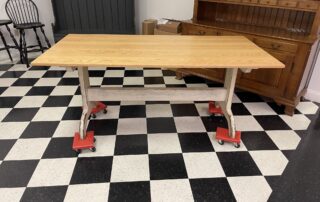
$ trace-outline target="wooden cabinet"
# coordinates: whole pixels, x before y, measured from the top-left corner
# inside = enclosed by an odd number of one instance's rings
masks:
[[[237,83],[237,87],[246,90],[257,93],[264,96],[272,98],[278,103],[286,106],[285,112],[289,115],[293,114],[295,107],[299,102],[301,97],[305,91],[303,88],[306,82],[302,79],[304,74],[308,74],[308,69],[306,66],[310,52],[312,46],[317,39],[320,19],[319,1],[293,0],[195,0],[194,16],[192,20],[182,22],[182,35],[241,35],[245,36],[270,54],[277,58],[286,65],[285,69],[279,70],[254,70],[250,73],[246,74],[239,72]],[[192,74],[216,81],[222,82],[224,78],[224,70],[196,69],[187,69],[179,71],[185,75]]]

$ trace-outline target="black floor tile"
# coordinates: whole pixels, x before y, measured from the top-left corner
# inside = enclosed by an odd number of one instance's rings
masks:
[[[60,85],[67,86],[75,86],[79,85],[79,79],[77,78],[62,78],[58,84],[58,85],[62,86]]]
[[[145,118],[146,116],[146,106],[144,105],[129,105],[127,106],[122,106],[120,107],[120,111],[119,118]]]
[[[39,108],[13,108],[9,113],[3,120],[3,122],[20,122],[31,121],[36,114],[38,112]]]
[[[163,77],[144,77],[145,86],[146,85],[161,84],[165,84],[164,79]]]
[[[115,151],[115,155],[127,155],[144,154],[148,154],[148,148],[147,135],[122,135],[116,137]]]
[[[291,128],[277,115],[272,115],[268,116],[254,116],[255,118],[265,131],[266,130],[290,130]]]
[[[188,86],[185,84],[166,84],[166,88],[185,88]]]
[[[58,201],[63,201],[67,190],[68,186],[55,186],[51,187],[28,187],[25,191],[21,199],[21,202],[41,201],[53,201],[51,202]]]
[[[15,82],[14,82],[12,86],[34,86],[34,84],[40,79],[36,78],[21,78],[19,79]]]
[[[143,70],[126,70],[125,73],[125,77],[143,77]]]
[[[275,190],[277,187],[280,180],[281,176],[265,176],[265,178],[270,186],[272,190]]]
[[[177,131],[174,120],[173,118],[147,118],[147,132],[150,133],[176,133]]]
[[[49,96],[46,100],[44,104],[43,103],[43,107],[67,107],[71,101],[72,100],[72,96]]]
[[[14,64],[0,64],[0,71],[6,71],[10,69]]]
[[[197,109],[194,104],[172,104],[171,106],[173,114],[174,117],[187,116],[199,116],[199,114],[197,110]]]
[[[236,201],[236,200],[231,189],[229,184],[226,178],[209,178],[207,179],[191,179],[190,182],[191,187],[193,195],[195,201]]]
[[[62,78],[66,72],[67,71],[47,71],[43,76],[43,78]]]
[[[0,78],[19,78],[26,72],[24,71],[8,71],[6,72],[0,76]]]
[[[109,120],[91,120],[88,127],[88,131],[94,131],[94,134],[97,135],[115,135],[117,131],[118,120],[116,119],[111,119]]]
[[[104,77],[105,73],[105,71],[95,70],[90,70],[89,72],[89,76],[92,77]]]
[[[125,182],[121,183],[111,183],[110,186],[109,196],[108,201],[112,202],[125,201],[132,201],[147,202],[151,201],[150,186],[150,182]]]
[[[26,187],[39,161],[35,160],[27,160],[25,161],[5,161],[0,164],[0,187],[2,188],[17,187]]]
[[[102,84],[103,85],[123,85],[123,78],[104,78]]]
[[[218,152],[217,154],[221,164],[224,170],[227,177],[238,176],[246,176],[261,175],[261,173],[254,161],[248,152]]]
[[[203,123],[206,129],[206,131],[210,132],[214,132],[216,131],[218,127],[227,128],[228,128],[228,125],[226,119],[222,116],[212,116],[208,117],[201,117]]]
[[[0,140],[0,160],[3,160],[11,149],[14,144],[15,144],[16,140]]]
[[[168,70],[162,70],[163,75],[166,76],[176,76],[176,73],[174,71]]]
[[[185,82],[188,84],[203,83],[205,83],[205,79],[195,76],[188,76],[184,78]]]
[[[55,88],[54,86],[50,87],[37,87],[35,86],[31,88],[27,94],[27,96],[41,96],[41,95],[45,96],[50,95],[54,88]]]
[[[248,150],[278,150],[278,148],[267,134],[266,132],[262,131],[258,132],[242,132],[241,135],[241,139],[242,141],[245,145]]]
[[[182,154],[159,154],[155,155],[149,155],[150,180],[174,179],[185,178],[188,178],[185,165]]]
[[[289,162],[291,160],[296,150],[281,150],[284,155],[285,155]]]
[[[208,133],[180,133],[178,134],[180,143],[182,150],[184,153],[191,152],[213,152],[214,150],[214,149],[207,134]]]
[[[267,102],[267,103],[277,114],[281,115],[285,114],[285,106],[283,105],[278,105],[277,103],[273,102]],[[296,114],[301,114],[296,108],[294,112]]]
[[[232,106],[232,111],[234,115],[251,115],[251,114],[247,109],[244,104],[240,103],[233,103]]]
[[[0,95],[8,88],[6,87],[0,87]]]
[[[82,110],[83,112],[82,107],[68,107],[62,119],[63,120],[80,120],[81,118],[82,112]]]
[[[45,121],[43,122],[31,122],[23,132],[21,136],[21,138],[43,138],[52,137],[55,131],[59,124],[59,122],[57,121],[53,121],[49,122]]]
[[[77,153],[72,150],[73,138],[65,137],[67,138],[52,138],[43,155],[42,158],[61,158],[76,157],[77,155]]]
[[[241,101],[244,102],[263,102],[263,99],[258,95],[253,93],[247,92],[236,92],[236,94]]]
[[[50,67],[48,66],[38,66],[34,67],[30,67],[29,70],[38,71],[36,70],[41,71],[45,71],[50,69]],[[33,58],[32,60],[34,60]]]
[[[0,97],[0,108],[12,108],[20,101],[21,97]]]
[[[111,157],[93,157],[91,158],[79,158],[77,161],[71,180],[70,184],[80,184],[97,183],[110,182],[112,163],[113,158]]]
[[[112,70],[110,71],[115,70],[125,70],[125,68],[123,67],[108,67],[105,69],[109,71]]]

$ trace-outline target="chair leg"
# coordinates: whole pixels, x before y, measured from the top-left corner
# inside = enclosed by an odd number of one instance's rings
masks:
[[[27,66],[28,69],[30,67],[28,58],[28,54],[26,41],[25,36],[25,32],[22,28],[22,39],[23,45],[24,59],[24,64],[28,65]]]
[[[40,29],[44,37],[47,44],[48,48],[51,48],[51,45],[44,31],[43,27],[40,27]]]
[[[44,49],[41,43],[39,36],[38,36],[36,28],[33,28],[33,29],[35,33],[38,44],[42,53],[44,52]]]
[[[20,34],[19,45],[20,59],[20,61],[23,65],[24,58],[23,54],[23,50],[22,35],[22,30],[19,30]]]
[[[6,50],[8,54],[11,61],[13,61],[9,48],[3,35],[1,31],[0,32],[0,36],[3,42],[4,47]]]
[[[14,36],[11,31],[11,30],[7,24],[6,27],[6,28],[8,32],[9,33],[11,38],[12,38],[12,40],[14,43],[17,49],[19,49],[19,46]]]

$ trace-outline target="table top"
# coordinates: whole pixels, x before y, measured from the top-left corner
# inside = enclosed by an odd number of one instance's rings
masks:
[[[51,66],[74,67],[129,67],[170,68],[262,68],[284,68],[283,64],[265,51],[243,36],[176,36],[154,35],[111,35],[103,34],[99,35],[95,34],[72,34],[68,35],[32,62],[32,66]]]

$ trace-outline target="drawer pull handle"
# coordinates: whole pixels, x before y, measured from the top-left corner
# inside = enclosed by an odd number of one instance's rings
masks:
[[[271,47],[274,49],[279,49],[281,46],[282,45],[276,44],[271,44]]]

